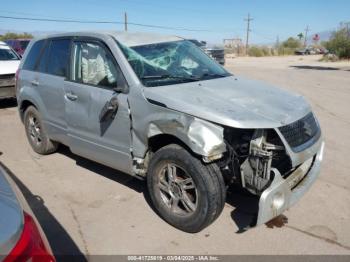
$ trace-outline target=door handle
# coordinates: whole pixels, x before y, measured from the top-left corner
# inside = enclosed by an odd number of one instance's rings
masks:
[[[67,99],[68,99],[72,101],[76,101],[78,98],[78,96],[72,93],[66,93],[65,95]]]
[[[39,86],[39,82],[37,80],[33,80],[32,82],[31,80],[31,85],[34,86]]]

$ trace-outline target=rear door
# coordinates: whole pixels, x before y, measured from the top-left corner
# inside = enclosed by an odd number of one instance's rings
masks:
[[[98,162],[120,170],[130,174],[131,170],[130,131],[130,121],[128,107],[127,94],[122,93],[115,91],[116,87],[122,88],[126,86],[126,82],[117,63],[114,58],[109,49],[103,42],[95,39],[75,39],[72,44],[72,54],[71,61],[70,80],[65,82],[65,113],[68,126],[69,145],[73,152]],[[110,114],[104,114],[111,101],[118,102],[118,107]]]
[[[69,71],[70,46],[71,40],[68,38],[54,38],[48,40],[42,52],[40,60],[37,66],[37,76],[31,84],[36,86],[44,106],[42,114],[45,114],[44,121],[51,139],[56,140],[67,145],[67,125],[65,117],[65,99],[64,83]]]

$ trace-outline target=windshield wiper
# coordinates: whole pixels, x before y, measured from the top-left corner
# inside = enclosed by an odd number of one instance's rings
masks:
[[[231,74],[225,74],[209,73],[205,73],[199,77],[197,78],[202,79],[206,77],[220,78],[229,76]]]
[[[150,75],[141,77],[142,80],[149,80],[168,79],[177,79],[183,81],[187,81],[191,82],[198,81],[202,80],[208,77],[216,78],[220,78],[229,76],[231,74],[221,74],[209,73],[205,73],[199,76],[194,75],[188,76],[179,76],[166,74],[156,75]]]
[[[176,79],[188,81],[196,81],[200,80],[200,79],[194,76],[188,76],[190,77],[182,76],[177,76],[165,74],[163,75],[150,75],[141,77],[141,79],[145,80],[152,79]]]

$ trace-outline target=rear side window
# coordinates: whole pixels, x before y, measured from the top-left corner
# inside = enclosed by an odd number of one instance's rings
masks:
[[[48,43],[44,48],[43,52],[42,50],[42,56],[41,54],[40,60],[37,67],[37,71],[44,73],[47,73],[47,65],[48,61],[49,53],[50,44]]]
[[[41,40],[34,43],[25,59],[22,69],[34,71],[37,62],[42,48],[44,44],[44,40]]]
[[[54,75],[59,76],[66,76],[68,71],[68,66],[70,54],[70,40],[68,39],[58,39],[56,40],[52,40],[50,45],[50,49],[48,63],[48,68],[47,72]]]

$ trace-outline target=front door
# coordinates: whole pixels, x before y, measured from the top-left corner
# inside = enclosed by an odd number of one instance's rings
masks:
[[[129,109],[128,106],[127,95],[119,90],[126,86],[126,82],[116,61],[108,48],[101,42],[93,40],[78,40],[73,42],[72,46],[71,73],[69,80],[65,81],[64,87],[65,91],[65,111],[68,129],[69,144],[72,152],[98,162],[128,173],[131,173],[131,154],[130,149],[131,143]],[[112,105],[115,107],[111,109]]]

